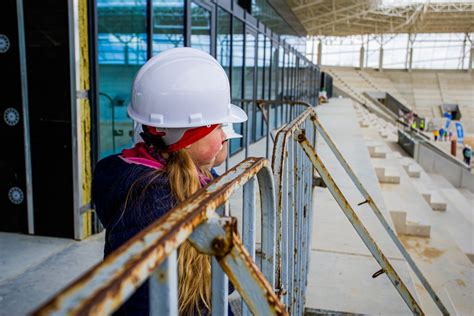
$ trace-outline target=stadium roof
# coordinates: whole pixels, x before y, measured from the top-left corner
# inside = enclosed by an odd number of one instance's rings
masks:
[[[308,35],[341,36],[364,34],[425,33],[465,33],[474,32],[474,0],[451,2],[447,0],[441,1],[397,0],[287,0],[292,10],[306,30]]]

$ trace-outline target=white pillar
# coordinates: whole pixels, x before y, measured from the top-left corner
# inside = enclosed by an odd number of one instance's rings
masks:
[[[409,52],[409,59],[408,70],[410,73],[412,69],[413,55],[413,49],[414,48],[410,47]]]
[[[360,49],[360,60],[359,65],[360,69],[363,69],[364,67],[364,54],[365,50],[363,44]]]
[[[380,46],[379,57],[379,71],[382,72],[383,70],[383,58],[384,50],[382,46]]]
[[[472,45],[471,47],[469,57],[468,71],[471,72],[472,72],[474,61],[474,48]]]
[[[321,39],[318,44],[317,63],[318,66],[321,66],[322,65],[322,61],[323,45]]]

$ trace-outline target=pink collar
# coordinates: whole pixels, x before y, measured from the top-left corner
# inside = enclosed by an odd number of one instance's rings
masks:
[[[144,142],[139,142],[132,148],[128,149],[124,149],[119,157],[120,158],[127,163],[140,165],[154,169],[158,170],[162,170],[166,169],[166,160],[160,157],[157,159],[151,155],[150,155]],[[198,172],[201,185],[204,186],[211,180],[200,172]]]

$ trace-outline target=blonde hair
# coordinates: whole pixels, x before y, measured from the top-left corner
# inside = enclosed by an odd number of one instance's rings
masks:
[[[178,268],[179,296],[178,298],[180,315],[192,315],[196,314],[201,315],[201,310],[204,308],[211,310],[211,291],[210,287],[211,279],[211,274],[210,257],[200,253],[187,241],[180,246],[178,254]],[[166,169],[172,194],[177,202],[182,202],[202,187],[199,178],[198,169],[187,151],[183,149],[169,155]],[[209,177],[210,175],[207,170],[199,170]]]
[[[211,311],[211,272],[210,257],[199,253],[187,240],[180,247],[178,251],[178,273],[179,291],[178,298],[180,315],[201,315],[204,308]],[[172,194],[177,203],[181,203],[201,188],[201,184],[199,176],[199,171],[210,179],[213,177],[208,169],[198,169],[190,155],[184,148],[179,151],[167,154],[162,154],[167,161],[166,170],[155,170],[145,176],[149,180],[139,195],[140,196],[144,194],[153,181],[166,172]],[[133,183],[127,194],[120,218],[122,217],[135,186],[138,182],[143,181],[143,176]]]

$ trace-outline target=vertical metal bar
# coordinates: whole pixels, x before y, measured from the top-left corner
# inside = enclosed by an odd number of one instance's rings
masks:
[[[276,243],[277,227],[275,196],[275,190],[272,172],[271,168],[264,168],[257,174],[259,187],[261,208],[262,228],[261,235],[262,261],[261,265],[263,274],[273,289],[275,288]]]
[[[289,313],[293,315],[294,301],[293,303],[294,285],[294,271],[295,255],[294,257],[295,249],[295,212],[294,195],[295,191],[294,178],[295,167],[294,162],[294,151],[295,147],[294,140],[291,138],[288,139],[288,144],[285,149],[288,151],[288,166],[287,168],[289,176],[288,179],[288,296],[288,307]]]
[[[271,135],[270,134],[272,130],[271,125],[271,116],[272,104],[268,104],[266,108],[264,105],[263,109],[267,108],[266,135],[266,158],[269,159],[270,159],[270,139]]]
[[[244,123],[246,132],[245,135],[245,158],[248,158],[249,153],[250,137],[250,125],[248,120]],[[250,117],[248,110],[249,112],[249,103],[247,102],[245,102],[244,109],[245,107],[245,111]]]
[[[211,260],[211,289],[212,296],[211,300],[212,308],[211,316],[226,316],[228,313],[228,278],[227,276],[216,259],[213,257]]]
[[[302,296],[304,285],[303,279],[304,253],[304,213],[303,202],[304,198],[303,185],[303,161],[304,155],[299,145],[298,148],[298,207],[299,217],[298,219],[299,223],[298,238],[299,246],[298,277],[299,286],[298,297],[298,315],[303,315],[303,303]]]
[[[76,57],[79,53],[76,42],[79,38],[78,34],[79,30],[76,23],[78,20],[78,7],[76,2],[72,0],[68,0],[68,35],[69,39],[68,44],[70,80],[69,88],[70,92],[69,104],[71,112],[71,148],[73,183],[73,205],[74,239],[80,239],[84,238],[83,220],[80,212],[82,191],[81,188],[81,164],[78,142],[78,111],[79,109],[77,95],[78,83],[80,73],[77,68],[79,66],[76,62]]]
[[[382,225],[401,253],[421,282],[441,312],[445,315],[450,314],[430,284],[409,254],[391,227],[385,219],[385,218],[371,196],[362,184],[340,152],[337,148],[327,132],[318,120],[316,116],[312,116],[311,119],[316,129],[321,135],[354,184],[367,202]]]
[[[294,228],[295,226],[294,235],[294,266],[293,277],[294,281],[293,294],[293,308],[294,312],[291,314],[298,315],[299,310],[298,306],[299,302],[298,297],[300,288],[299,279],[299,271],[298,267],[300,263],[300,250],[299,244],[300,240],[299,232],[301,228],[300,223],[300,216],[301,216],[298,202],[299,194],[298,180],[299,155],[299,150],[297,142],[293,142],[294,150],[294,172],[293,176],[294,180],[294,193],[293,197],[294,201]]]
[[[282,226],[281,249],[281,291],[288,291],[288,268],[289,256],[291,255],[291,251],[289,251],[289,230],[288,221],[289,207],[288,184],[289,172],[288,157],[287,152],[285,147],[285,151],[283,160],[284,166],[283,170],[282,183],[279,187],[282,191],[282,220],[281,218]],[[288,303],[288,295],[284,295],[284,302],[286,306]]]
[[[17,0],[16,3],[18,30],[19,59],[20,63],[21,90],[23,122],[25,169],[26,183],[27,220],[28,224],[28,234],[34,234],[34,220],[32,178],[31,155],[29,124],[29,109],[28,88],[27,73],[26,48],[24,22],[23,0]]]
[[[308,187],[308,191],[307,202],[308,206],[307,210],[308,214],[307,221],[308,219],[308,227],[307,250],[307,255],[308,257],[306,261],[306,281],[305,294],[308,284],[308,277],[309,273],[311,256],[312,244],[312,238],[313,216],[313,184],[312,186],[313,178],[313,169],[311,163],[309,159],[305,159],[306,165],[306,170],[307,180],[306,184]],[[313,124],[307,124],[307,131],[309,131],[309,135],[310,139],[314,139],[315,130]]]
[[[153,55],[153,27],[154,29],[153,22],[153,0],[146,0],[146,31],[147,37],[146,41],[147,47],[147,59],[149,59],[154,56]]]
[[[212,316],[221,316],[219,315],[227,316],[228,312],[228,278],[218,262],[213,256],[211,259],[211,294],[212,292],[211,301],[211,312]],[[223,216],[226,211],[224,206],[220,206],[215,212],[221,216]]]
[[[424,314],[420,307],[392,266],[364,226],[350,204],[342,193],[332,177],[312,146],[308,142],[304,134],[298,134],[298,141],[308,157],[312,162],[314,169],[315,167],[338,204],[345,214],[368,249],[387,275],[392,283],[399,293],[402,298],[410,309],[415,315],[422,315]]]
[[[253,261],[255,261],[255,250],[256,228],[256,178],[252,177],[248,182],[244,184],[243,189],[243,225],[242,232],[243,244]],[[250,311],[246,303],[242,299],[242,315],[250,315]],[[262,221],[262,225],[265,226],[265,221]]]
[[[150,296],[150,315],[158,316],[159,315],[178,315],[178,281],[177,258],[177,251],[175,250],[168,257],[151,275],[149,279]]]

